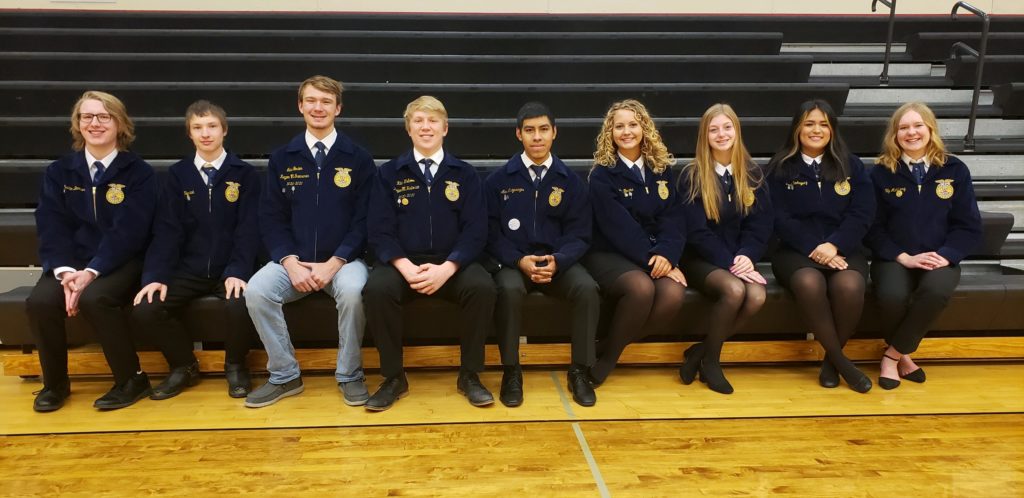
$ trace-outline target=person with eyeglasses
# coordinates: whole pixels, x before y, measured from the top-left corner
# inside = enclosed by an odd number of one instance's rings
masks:
[[[484,343],[490,332],[496,296],[495,284],[478,260],[484,248],[487,236],[487,209],[482,195],[479,175],[472,165],[459,159],[442,146],[449,130],[447,109],[433,96],[421,96],[408,104],[404,112],[405,130],[412,142],[412,149],[380,166],[372,193],[371,208],[368,220],[370,246],[377,259],[364,290],[368,326],[380,356],[380,373],[385,379],[366,404],[368,411],[384,411],[410,391],[403,360],[403,337],[405,330],[402,308],[407,302],[427,296],[436,296],[460,307],[460,366],[456,386],[459,393],[465,395],[471,405],[480,407],[494,404],[493,394],[480,382],[479,374],[484,368]]]
[[[961,262],[980,244],[982,235],[981,217],[968,167],[958,158],[948,153],[940,135],[934,112],[924,103],[912,102],[899,107],[890,118],[882,141],[882,151],[870,174],[877,202],[876,216],[865,240],[874,255],[870,270],[888,346],[882,355],[878,385],[887,390],[897,388],[903,379],[921,383],[926,380],[925,373],[910,357],[946,306],[960,280]]]
[[[59,410],[71,394],[65,324],[68,317],[82,317],[93,327],[114,378],[114,386],[92,404],[100,410],[112,410],[130,406],[150,393],[151,385],[139,362],[124,305],[129,302],[141,275],[143,250],[148,239],[157,201],[157,183],[152,167],[128,149],[135,137],[134,125],[121,101],[109,93],[91,90],[84,92],[72,109],[70,130],[75,151],[50,164],[45,172],[38,205],[35,213],[42,274],[26,302],[30,327],[38,349],[44,387],[36,396],[33,407],[38,413]]]
[[[862,314],[869,265],[862,250],[862,241],[873,219],[876,204],[871,182],[860,159],[850,153],[840,133],[838,118],[829,104],[822,100],[809,100],[801,105],[793,117],[785,144],[769,163],[769,185],[775,211],[775,228],[781,244],[772,256],[772,268],[777,281],[793,295],[799,306],[804,322],[826,353],[819,374],[819,385],[828,388],[838,387],[840,375],[853,391],[864,393],[871,389],[871,380],[843,354],[843,347],[855,332]]]

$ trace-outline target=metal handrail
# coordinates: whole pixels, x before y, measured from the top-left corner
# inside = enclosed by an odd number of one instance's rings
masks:
[[[889,67],[892,41],[894,32],[894,25],[896,5],[897,0],[872,0],[871,11],[875,13],[878,2],[890,8],[890,12],[888,26],[888,31],[883,69],[879,79],[881,85],[888,85],[889,81],[888,69]]]
[[[964,138],[964,150],[973,151],[975,147],[974,132],[982,78],[988,38],[990,20],[988,14],[962,0],[953,5],[951,12],[952,20],[957,21],[957,11],[961,7],[981,18],[983,23],[980,50],[975,50],[963,42],[957,41],[951,48],[951,58],[957,57],[960,52],[965,52],[978,58],[975,80],[967,134]]]

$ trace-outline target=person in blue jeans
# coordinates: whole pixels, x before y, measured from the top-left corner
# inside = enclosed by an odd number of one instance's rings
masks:
[[[268,163],[267,179],[259,210],[261,235],[272,260],[252,277],[246,290],[247,308],[268,355],[269,381],[246,396],[245,406],[254,408],[266,406],[303,391],[300,369],[284,318],[283,305],[323,290],[334,298],[338,315],[339,349],[335,377],[346,404],[353,406],[363,405],[369,397],[362,367],[361,348],[365,322],[361,293],[369,272],[362,259],[367,239],[366,218],[371,182],[376,169],[370,154],[336,129],[333,123],[342,110],[342,85],[326,76],[312,76],[299,86],[298,108],[306,124],[306,131],[272,153]]]

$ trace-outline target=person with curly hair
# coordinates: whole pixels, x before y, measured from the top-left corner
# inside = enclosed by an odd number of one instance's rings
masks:
[[[883,138],[882,152],[870,174],[877,201],[876,216],[865,241],[874,254],[870,271],[887,336],[888,348],[884,351],[878,383],[884,390],[898,387],[901,378],[920,383],[925,381],[925,373],[910,357],[948,302],[960,279],[961,270],[959,263],[980,244],[982,232],[980,215],[969,170],[961,160],[947,153],[933,111],[923,103],[914,102],[903,105],[892,115]]]
[[[773,225],[771,205],[760,170],[752,160],[743,143],[739,119],[733,109],[725,104],[715,104],[705,111],[700,124],[694,160],[680,173],[678,189],[682,202],[686,229],[687,246],[680,264],[690,283],[714,302],[704,324],[707,334],[704,341],[689,347],[684,353],[684,361],[679,371],[680,378],[684,384],[691,384],[698,373],[711,390],[730,395],[733,391],[720,366],[720,356],[723,344],[745,321],[760,310],[766,299],[765,279],[756,269],[755,264],[763,253]]]
[[[628,344],[650,334],[664,332],[675,318],[683,302],[686,281],[677,265],[684,243],[684,239],[673,174],[670,168],[675,161],[664,144],[647,109],[638,101],[630,99],[613,104],[606,114],[594,154],[594,165],[589,178],[589,189],[595,228],[591,252],[584,258],[584,265],[598,283],[605,301],[614,306],[606,338],[597,345],[598,358],[590,372],[593,381],[599,386],[614,368],[622,352]]]

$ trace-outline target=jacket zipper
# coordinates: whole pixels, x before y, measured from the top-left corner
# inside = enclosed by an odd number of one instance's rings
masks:
[[[315,216],[318,216],[319,206],[319,190],[321,171],[319,166],[316,173],[315,196],[314,195],[315,203]],[[314,261],[318,261],[318,222],[314,221],[314,253],[313,255]]]
[[[212,217],[212,199],[213,187],[208,185],[208,211],[209,215],[208,220],[211,224],[213,222]],[[213,252],[211,247],[211,251],[209,255],[207,267],[207,278],[210,278],[210,272],[212,264],[212,254]]]
[[[94,215],[94,221],[98,223],[98,211],[96,201],[96,196],[97,188],[94,184],[92,187],[92,204]]]

